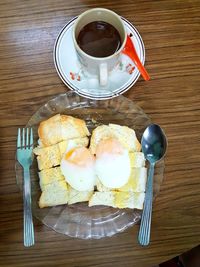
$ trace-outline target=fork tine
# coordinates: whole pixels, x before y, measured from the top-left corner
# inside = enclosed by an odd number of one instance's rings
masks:
[[[33,131],[31,127],[30,132],[30,147],[33,146]]]
[[[22,146],[25,147],[25,128],[23,128],[22,133]]]
[[[18,128],[18,133],[17,142],[17,146],[18,148],[21,147],[21,130],[22,129]]]
[[[26,128],[26,148],[28,149],[30,144],[29,141],[29,128]]]

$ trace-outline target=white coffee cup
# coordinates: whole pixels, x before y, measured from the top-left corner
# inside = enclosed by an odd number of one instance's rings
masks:
[[[108,81],[109,72],[112,71],[116,64],[118,63],[120,54],[123,49],[125,45],[127,36],[125,28],[122,20],[117,14],[110,10],[102,8],[96,8],[83,12],[77,19],[74,25],[73,30],[73,40],[76,51],[81,65],[83,69],[89,73],[94,76],[99,76],[99,82],[101,86],[105,86]],[[115,27],[115,29],[119,32],[121,40],[121,47],[113,54],[109,56],[105,57],[96,57],[89,55],[82,50],[77,43],[77,39],[78,35],[84,26],[93,21],[101,21],[106,22],[110,24]]]

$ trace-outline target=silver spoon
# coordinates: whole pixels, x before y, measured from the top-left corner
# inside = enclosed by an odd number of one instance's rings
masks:
[[[152,211],[153,188],[153,183],[154,167],[157,162],[163,158],[166,152],[167,146],[167,139],[164,132],[159,125],[154,124],[150,124],[145,130],[143,134],[141,142],[142,148],[145,158],[149,161],[150,165],[147,181],[146,188],[146,193],[144,203],[143,211],[141,221],[138,238],[139,243],[143,246],[147,246],[149,244],[150,240],[151,219]]]

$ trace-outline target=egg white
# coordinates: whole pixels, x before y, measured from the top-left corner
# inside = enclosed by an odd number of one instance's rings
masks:
[[[96,182],[96,177],[94,167],[90,165],[91,166],[79,166],[70,162],[69,162],[63,158],[60,165],[62,174],[63,174],[67,183],[73,188],[79,191],[92,191]]]
[[[98,156],[96,160],[95,168],[97,176],[103,185],[111,189],[116,189],[121,187],[127,183],[129,179],[131,172],[131,165],[128,151],[124,150],[122,154],[102,153],[104,154]]]

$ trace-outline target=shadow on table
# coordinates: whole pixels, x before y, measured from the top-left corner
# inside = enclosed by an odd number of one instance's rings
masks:
[[[155,267],[200,267],[200,245],[186,252],[181,255],[174,258],[166,262],[162,263],[157,266],[152,266]]]

